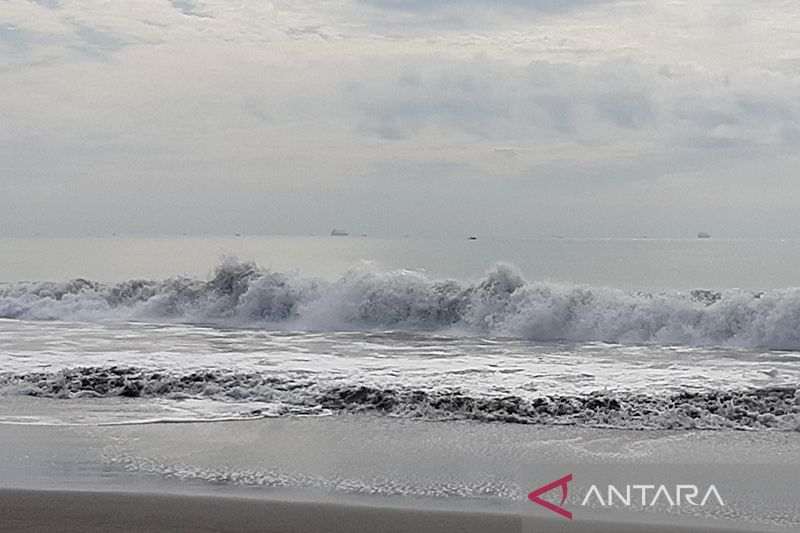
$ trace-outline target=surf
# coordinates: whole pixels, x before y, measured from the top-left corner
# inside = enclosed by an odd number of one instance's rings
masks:
[[[0,284],[0,319],[98,321],[112,320],[221,325],[228,327],[250,327],[328,331],[368,331],[383,330],[432,332],[454,330],[469,334],[503,336],[544,342],[565,341],[702,346],[712,345],[800,351],[800,287],[757,292],[736,289],[651,293],[575,284],[525,280],[513,265],[497,264],[481,277],[470,281],[432,278],[420,272],[405,270],[378,271],[359,264],[334,281],[265,269],[251,262],[225,260],[208,279],[177,277],[161,280],[134,279],[112,285],[79,278],[65,282],[25,282]]]

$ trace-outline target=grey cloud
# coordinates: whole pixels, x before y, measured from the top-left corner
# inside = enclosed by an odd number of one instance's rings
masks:
[[[370,8],[364,12],[372,31],[393,36],[401,34],[430,33],[439,29],[460,31],[466,28],[501,27],[512,21],[523,19],[535,19],[547,16],[559,15],[583,9],[590,9],[600,5],[615,3],[613,0],[432,0],[357,0],[358,5]]]
[[[599,114],[610,120],[618,127],[632,129],[641,128],[655,119],[652,100],[646,95],[641,92],[629,92],[620,91],[599,94],[595,105]]]
[[[323,31],[323,25],[319,24],[317,25],[313,25],[298,27],[290,27],[285,29],[285,34],[291,38],[299,39],[310,35],[319,37],[326,40],[330,37],[327,33]]]
[[[126,42],[120,37],[99,29],[87,26],[77,26],[77,33],[83,44],[80,46],[80,50],[86,53],[93,54],[97,54],[112,53],[120,50],[126,46]]]
[[[489,62],[468,62],[460,63],[436,61],[424,67],[402,64],[383,72],[377,72],[373,67],[369,82],[354,82],[350,88],[351,103],[361,116],[360,126],[363,131],[387,138],[408,138],[430,130],[465,133],[481,137],[504,139],[515,138],[543,139],[555,135],[594,135],[593,131],[610,126],[631,129],[644,127],[654,119],[652,96],[648,87],[636,80],[642,76],[631,77],[632,81],[617,84],[608,82],[609,76],[621,77],[618,72],[635,67],[613,64],[585,68],[538,62],[526,68],[517,68]]]
[[[689,127],[681,133],[685,136],[685,142],[696,143],[711,147],[716,146],[771,145],[796,144],[800,135],[800,96],[782,97],[771,94],[767,89],[762,95],[733,88],[721,94],[718,86],[707,94],[695,93],[687,93],[680,96],[674,101],[672,119]],[[785,84],[789,80],[784,80],[781,84]]]
[[[190,16],[202,18],[212,18],[205,12],[197,5],[189,0],[168,0],[172,7],[187,16]]]
[[[687,146],[778,145],[796,142],[800,131],[800,92],[795,92],[796,80],[792,77],[776,78],[773,86],[758,85],[758,74],[743,74],[724,81],[691,68],[668,73],[656,67],[632,62],[613,62],[583,66],[536,61],[526,68],[488,61],[462,61],[429,59],[368,66],[369,73],[350,84],[348,92],[350,104],[359,117],[358,127],[363,134],[389,139],[406,139],[427,134],[463,134],[500,141],[546,142],[561,139],[591,143],[611,143],[626,137],[635,140],[645,133],[665,143]]]
[[[358,0],[362,3],[378,8],[414,12],[412,11],[428,12],[446,9],[462,9],[466,7],[479,7],[489,9],[516,8],[527,10],[551,12],[562,11],[610,2],[607,0],[495,0],[491,1],[483,0]]]
[[[70,39],[65,36],[36,33],[12,24],[0,24],[0,47],[18,54],[26,54],[38,46],[47,45],[64,45],[88,54],[98,54],[115,52],[125,47],[127,43],[124,39],[109,32],[85,25],[73,24],[75,35],[80,44],[76,45],[70,44]]]
[[[59,9],[61,6],[58,0],[31,0],[36,4],[49,9]]]
[[[469,72],[452,72],[440,71],[435,73],[402,72],[396,75],[381,79],[376,78],[368,85],[356,82],[349,86],[349,94],[352,104],[361,115],[360,125],[363,130],[387,139],[404,138],[415,135],[426,128],[435,127],[447,130],[461,131],[480,136],[490,136],[496,123],[508,118],[509,108],[501,99],[492,94],[496,89],[485,77]],[[376,88],[374,81],[381,85]]]
[[[12,24],[0,23],[0,47],[10,51],[20,53],[29,50],[32,45],[35,41],[33,33]]]
[[[675,117],[681,120],[689,121],[694,123],[698,126],[707,129],[712,129],[721,125],[730,125],[737,124],[739,120],[733,111],[720,103],[718,99],[708,96],[698,94],[690,95],[678,97],[675,102],[674,107]]]
[[[638,232],[670,234],[677,225],[724,234],[704,221],[710,207],[718,207],[719,220],[756,234],[787,227],[784,214],[797,209],[796,153],[800,153],[800,73],[794,33],[800,10],[779,2],[736,2],[725,10],[746,14],[734,31],[714,24],[719,2],[697,3],[505,0],[361,0],[327,3],[297,0],[234,3],[217,0],[153,0],[152,4],[109,2],[92,11],[79,2],[40,0],[34,3],[7,2],[12,18],[0,25],[0,75],[4,89],[0,109],[0,234],[113,228],[117,231],[168,232],[191,225],[191,231],[315,231],[339,223],[371,233],[452,233],[625,235],[635,219]],[[196,17],[214,14],[213,25]],[[726,215],[729,206],[739,206],[737,215]],[[690,202],[694,211],[675,211]]]

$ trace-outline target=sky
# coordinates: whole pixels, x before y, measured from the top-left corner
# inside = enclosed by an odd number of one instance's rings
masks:
[[[700,230],[719,237],[800,238],[800,3],[769,0],[670,1],[628,0],[272,0],[0,0],[0,236],[134,234],[325,234],[335,227],[377,236],[462,237],[466,235],[505,237],[692,237]]]

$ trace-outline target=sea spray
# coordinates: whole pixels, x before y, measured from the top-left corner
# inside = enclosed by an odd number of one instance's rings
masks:
[[[377,272],[356,266],[334,282],[267,270],[249,262],[224,261],[209,280],[181,277],[164,280],[131,280],[116,284],[104,284],[81,279],[64,282],[9,283],[0,285],[0,318],[35,320],[134,320],[150,322],[214,323],[232,327],[256,327],[276,329],[372,331],[377,330],[439,331],[454,328],[465,333],[522,338],[537,341],[592,341],[700,346],[715,345],[800,351],[800,288],[779,289],[758,293],[740,290],[653,293],[633,292],[610,288],[524,280],[514,267],[500,263],[475,282],[436,279],[408,270]]]

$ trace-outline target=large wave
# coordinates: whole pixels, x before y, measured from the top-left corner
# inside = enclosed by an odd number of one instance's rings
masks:
[[[451,328],[479,334],[524,338],[539,341],[592,341],[697,345],[726,345],[758,348],[800,350],[800,288],[791,288],[757,293],[733,289],[720,292],[698,290],[687,293],[646,293],[580,285],[525,281],[515,268],[500,264],[475,282],[435,279],[413,271],[377,272],[363,266],[353,268],[335,282],[261,269],[253,263],[225,260],[208,280],[180,277],[161,281],[131,280],[116,284],[106,284],[80,279],[64,282],[9,283],[0,285],[0,317],[33,320],[124,320],[169,321],[316,330],[439,330]]]

